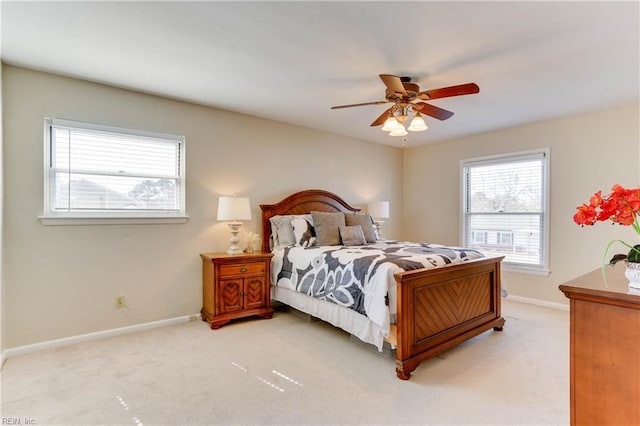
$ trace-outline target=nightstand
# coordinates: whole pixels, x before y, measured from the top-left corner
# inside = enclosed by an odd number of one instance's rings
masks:
[[[272,317],[273,310],[270,306],[270,265],[272,253],[258,251],[253,253],[231,255],[224,253],[207,253],[201,254],[203,270],[203,306],[201,312],[202,320],[210,323],[212,329],[218,329],[233,319],[256,315],[268,319]]]

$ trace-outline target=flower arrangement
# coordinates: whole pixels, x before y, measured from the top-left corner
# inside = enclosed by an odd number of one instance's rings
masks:
[[[582,226],[589,225],[593,225],[598,221],[604,222],[608,220],[615,224],[632,227],[638,236],[640,236],[640,226],[638,215],[640,212],[640,188],[627,189],[617,184],[612,187],[611,193],[602,197],[602,191],[598,191],[590,198],[589,203],[577,207],[577,211],[573,218],[574,222]],[[626,254],[615,254],[608,264],[612,265],[620,261],[624,260],[629,263],[640,263],[640,244],[633,245],[621,240],[612,240],[606,247],[603,259],[603,264],[610,247],[613,243],[618,242],[626,246],[631,250]]]

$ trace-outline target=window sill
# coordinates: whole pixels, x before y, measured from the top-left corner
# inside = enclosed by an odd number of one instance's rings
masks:
[[[110,225],[133,224],[180,224],[188,222],[189,216],[183,216],[159,217],[156,216],[142,217],[68,217],[46,216],[39,216],[41,223],[46,226],[55,225],[53,226],[68,225]]]

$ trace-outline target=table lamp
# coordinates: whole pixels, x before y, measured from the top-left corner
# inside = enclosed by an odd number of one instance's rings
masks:
[[[230,240],[230,246],[226,253],[231,254],[238,254],[242,253],[242,249],[238,246],[239,240],[238,235],[240,228],[243,225],[238,221],[246,221],[251,220],[250,202],[248,197],[242,197],[220,196],[218,204],[217,220],[222,221],[229,221],[228,226],[229,226],[231,235]]]
[[[385,221],[381,219],[389,218],[389,201],[376,201],[368,204],[367,208],[368,212],[374,220],[374,224],[377,232],[380,237],[381,235],[381,230],[383,225]]]

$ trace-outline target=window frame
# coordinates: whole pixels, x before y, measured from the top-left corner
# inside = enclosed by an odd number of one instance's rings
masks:
[[[542,241],[540,245],[542,252],[541,264],[535,265],[521,263],[502,261],[502,268],[503,271],[547,276],[550,272],[549,266],[550,236],[549,221],[550,179],[550,148],[541,148],[541,149],[465,159],[460,160],[460,175],[461,179],[460,186],[461,199],[460,220],[460,242],[461,246],[465,246],[468,203],[467,188],[466,169],[471,166],[487,165],[513,162],[528,158],[534,159],[537,157],[542,157],[542,214],[542,223],[543,229],[541,233],[541,237]]]
[[[131,129],[64,119],[48,118],[44,119],[44,159],[43,163],[44,187],[43,214],[38,217],[43,225],[89,225],[112,224],[150,224],[173,223],[185,223],[189,217],[186,212],[185,176],[186,142],[184,136],[179,135]],[[179,188],[180,194],[179,198],[180,208],[176,211],[138,211],[134,210],[120,211],[56,211],[53,208],[51,197],[51,187],[55,182],[51,175],[50,159],[52,154],[52,126],[54,126],[121,134],[132,136],[148,137],[176,141],[179,145]]]

